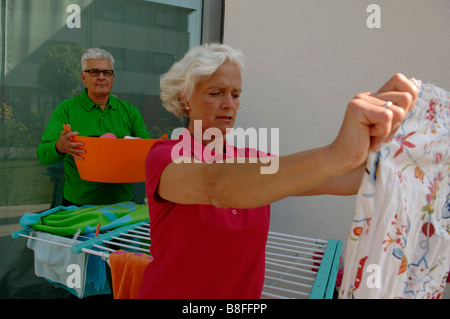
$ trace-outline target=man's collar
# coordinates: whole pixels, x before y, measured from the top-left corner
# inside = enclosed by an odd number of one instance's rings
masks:
[[[85,108],[87,111],[91,111],[93,107],[95,107],[97,104],[91,100],[88,94],[87,89],[88,88],[84,88],[84,89],[80,95],[82,104]],[[108,106],[111,107],[113,109],[117,109],[117,105],[115,103],[111,103],[111,94],[109,95]]]

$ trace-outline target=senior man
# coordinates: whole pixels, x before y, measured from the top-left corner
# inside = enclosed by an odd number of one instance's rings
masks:
[[[83,143],[72,142],[72,137],[77,135],[84,136],[100,136],[107,133],[113,133],[119,138],[130,136],[145,138],[150,138],[141,114],[132,104],[114,97],[111,93],[114,81],[114,58],[110,53],[102,49],[93,48],[86,51],[81,58],[81,81],[86,85],[81,94],[65,100],[58,105],[52,115],[46,127],[37,150],[37,156],[40,162],[45,165],[54,164],[64,159],[64,175],[65,179],[62,206],[95,204],[94,205],[110,204],[133,199],[132,188],[131,184],[113,183],[101,183],[86,181],[80,178],[74,158],[83,159]],[[67,128],[63,130],[63,124],[68,124]]]

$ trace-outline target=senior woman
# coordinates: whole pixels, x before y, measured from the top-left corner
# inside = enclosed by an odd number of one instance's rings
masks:
[[[242,89],[243,56],[241,52],[223,44],[212,44],[196,47],[190,51],[161,78],[161,97],[165,107],[178,116],[189,116],[188,134],[183,134],[183,140],[192,146],[190,154],[171,151],[181,141],[169,140],[156,143],[148,155],[146,165],[147,179],[146,190],[149,201],[150,227],[152,241],[151,252],[154,258],[145,270],[142,287],[139,294],[139,298],[259,298],[263,287],[265,263],[265,246],[268,234],[271,203],[292,195],[352,194],[357,192],[369,150],[377,150],[383,141],[391,138],[417,97],[417,90],[404,75],[395,75],[376,93],[362,93],[350,101],[339,133],[335,140],[327,146],[279,157],[279,170],[273,174],[260,174],[262,163],[257,161],[198,163],[205,151],[215,140],[193,134],[200,122],[202,132],[212,128],[220,130],[223,135],[234,125],[240,104],[239,99]],[[242,156],[225,141],[222,155],[214,148],[214,157]],[[179,157],[197,158],[197,162],[183,161]],[[200,145],[201,153],[194,152]]]

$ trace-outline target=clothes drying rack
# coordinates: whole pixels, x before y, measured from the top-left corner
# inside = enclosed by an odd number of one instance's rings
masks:
[[[333,297],[341,250],[343,242],[332,239],[328,240],[316,239],[273,232],[269,232],[266,248],[266,267],[264,287],[261,297],[268,299],[286,299],[290,298],[301,299],[329,299]],[[149,230],[149,220],[121,227],[104,233],[72,246],[68,246],[73,254],[87,253],[98,256],[107,261],[110,254],[118,249],[133,252],[141,252],[149,254],[150,241]],[[26,229],[15,233],[13,237],[21,236],[34,240],[43,240],[32,236]],[[59,243],[47,241],[52,244],[62,245]]]

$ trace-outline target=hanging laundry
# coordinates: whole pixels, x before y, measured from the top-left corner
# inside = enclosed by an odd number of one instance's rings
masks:
[[[43,277],[56,286],[64,289],[68,291],[79,298],[83,298],[94,295],[110,294],[110,290],[104,262],[100,257],[86,254],[72,254],[70,246],[81,242],[81,241],[54,235],[49,233],[31,230],[30,235],[36,239],[29,238],[27,242],[27,247],[34,251],[34,267],[36,276]],[[74,265],[77,269],[68,268]]]
[[[444,289],[450,266],[450,211],[449,204],[450,140],[450,93],[439,87],[413,79],[420,91],[416,107],[409,113],[392,141],[383,145],[380,151],[369,155],[365,174],[357,196],[356,211],[347,243],[342,284],[339,294],[339,298],[441,298]]]
[[[137,297],[142,283],[144,271],[146,267],[153,259],[153,257],[147,254],[141,253],[136,253],[119,250],[118,251],[112,252],[109,257],[109,262],[111,269],[111,277],[113,289],[113,294],[115,299],[136,299]]]

